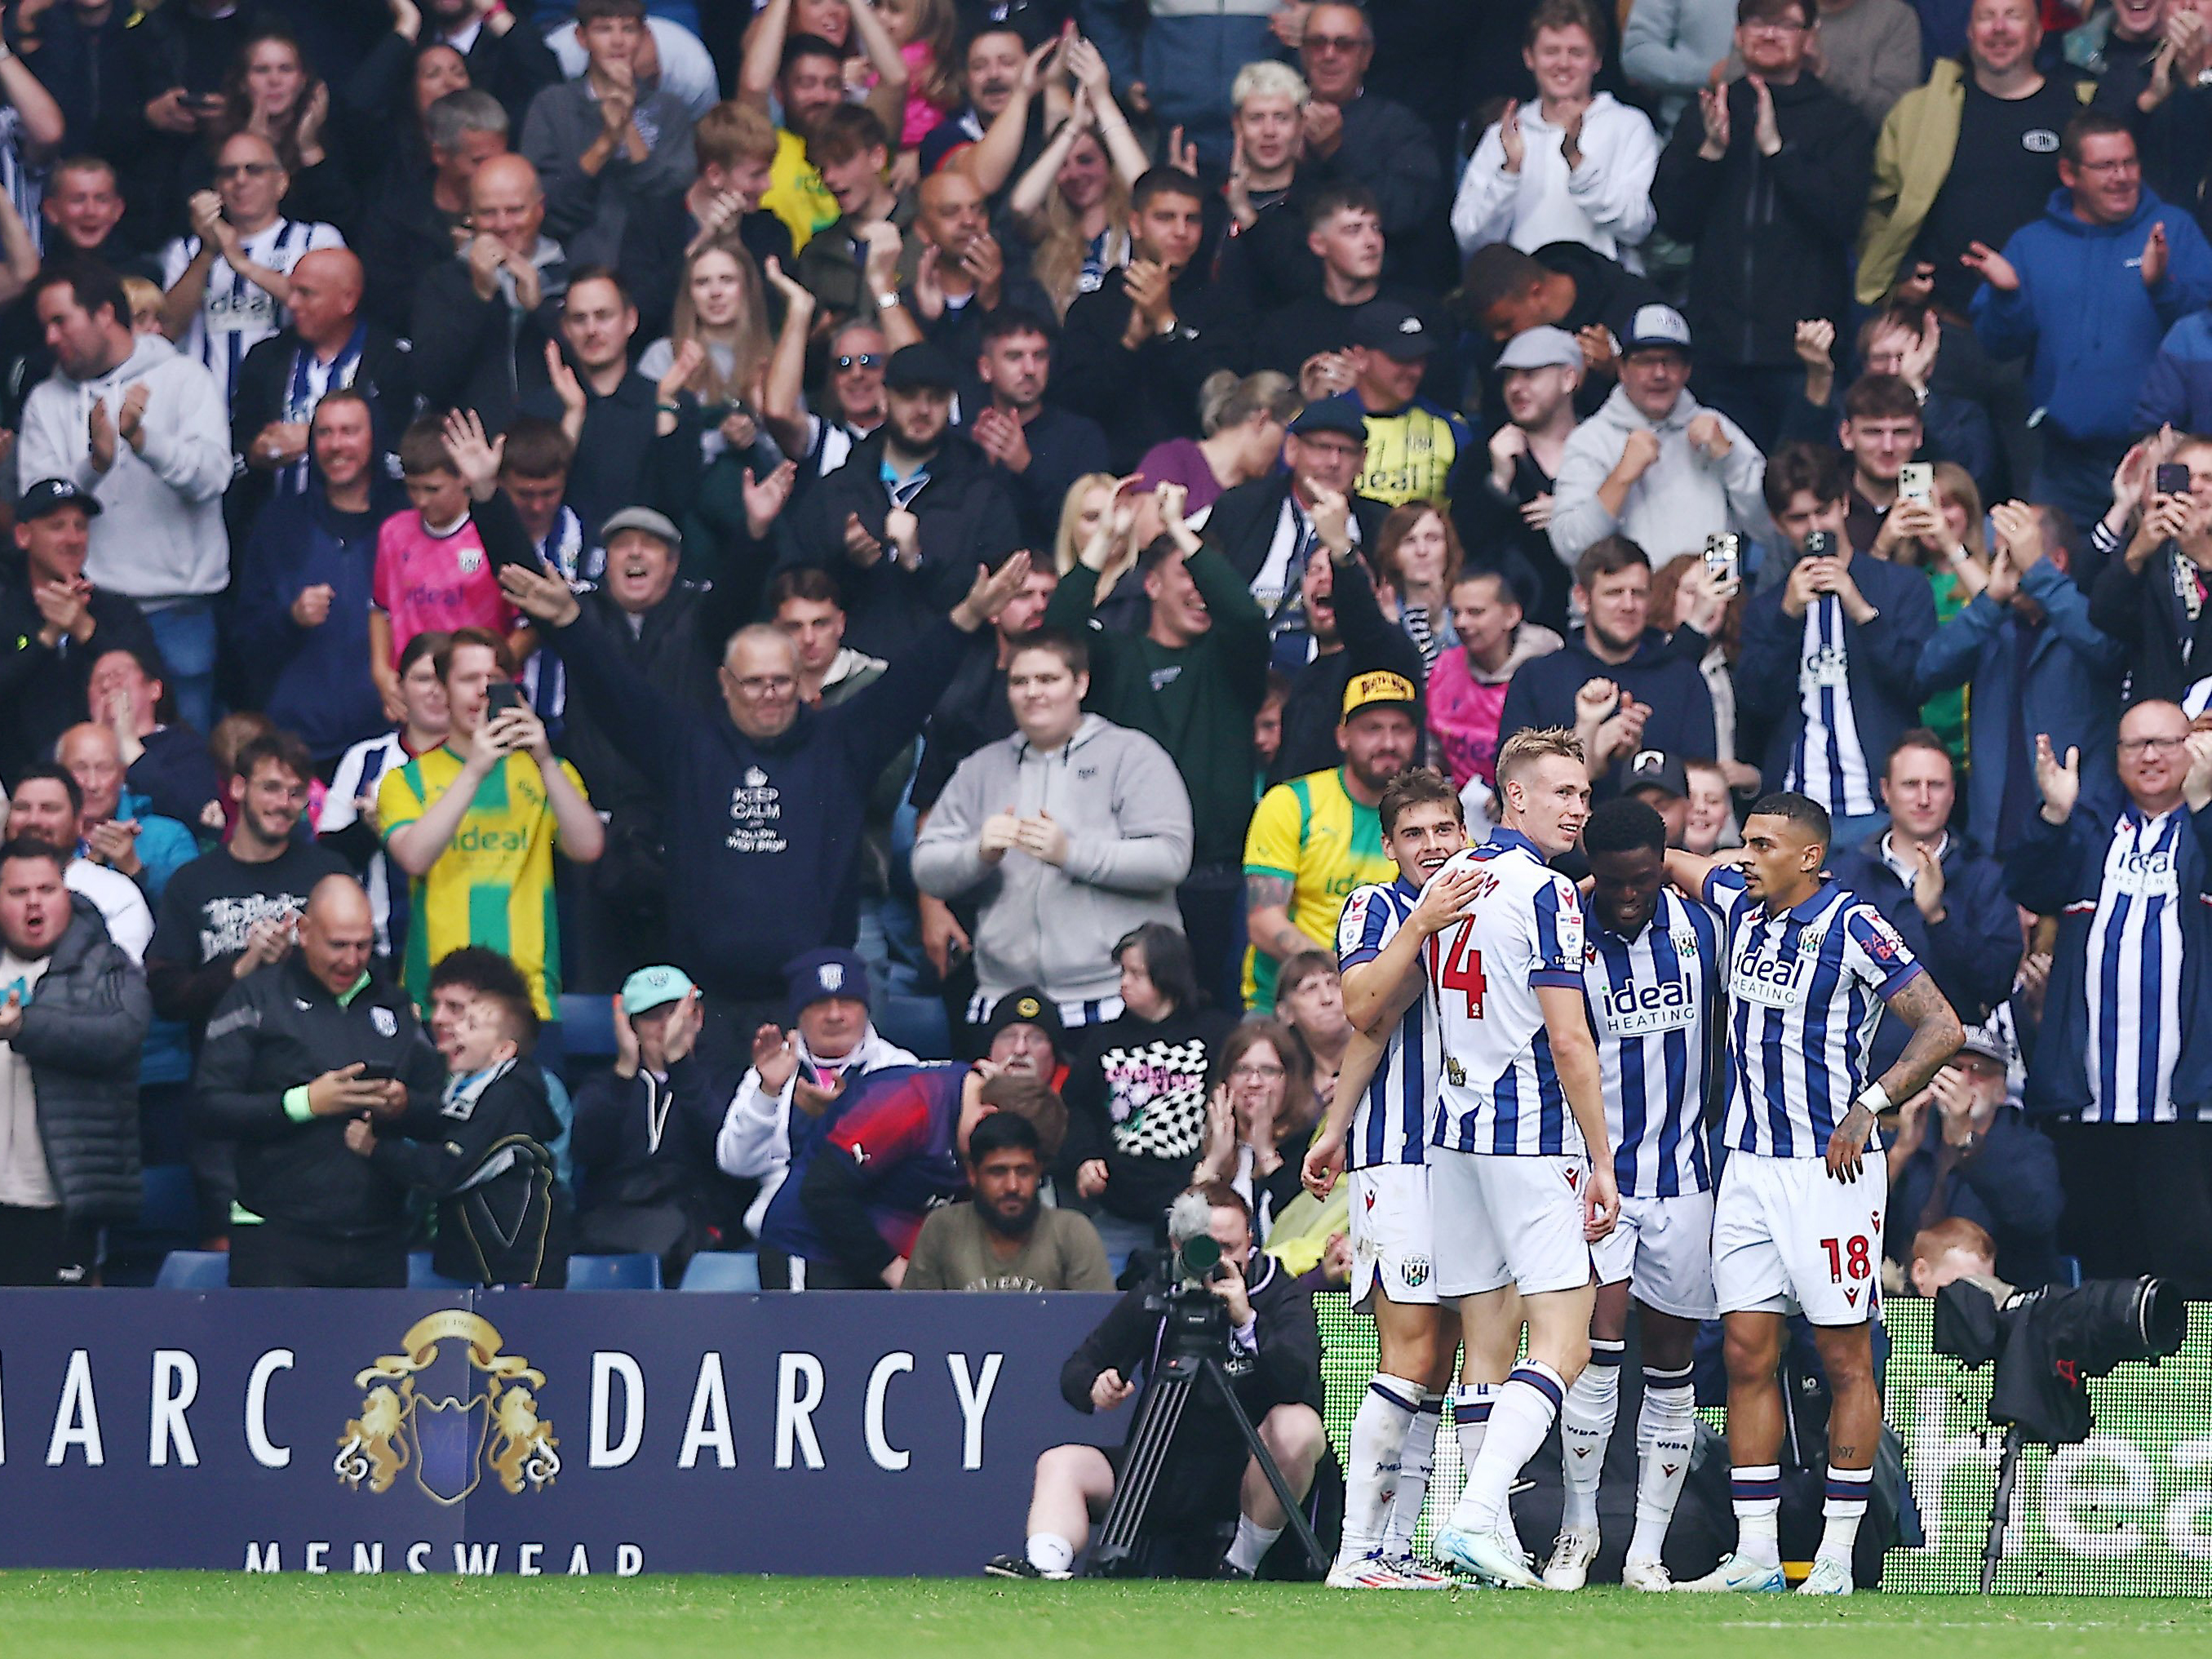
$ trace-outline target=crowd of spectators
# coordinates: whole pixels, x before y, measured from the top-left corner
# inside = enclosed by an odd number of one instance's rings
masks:
[[[0,1283],[94,1283],[179,1178],[192,1197],[171,1242],[228,1250],[236,1284],[403,1284],[410,1245],[460,1281],[560,1285],[568,1253],[755,1251],[770,1286],[1103,1287],[1162,1240],[1166,1204],[1194,1184],[1237,1195],[1258,1243],[1318,1284],[1341,1267],[1340,1213],[1300,1194],[1297,1172],[1350,1038],[1331,945],[1346,894],[1392,877],[1376,805],[1401,770],[1432,765],[1488,824],[1500,741],[1529,726],[1577,730],[1597,791],[1657,805],[1676,845],[1725,848],[1757,793],[1800,789],[1834,815],[1833,874],[1882,908],[1974,1033],[1893,1127],[1893,1286],[1968,1236],[2016,1282],[2156,1271],[2207,1289],[2212,1225],[2212,684],[2192,654],[2212,630],[2212,3],[2192,0],[1501,0],[1459,4],[1057,0],[14,0],[0,14]]]

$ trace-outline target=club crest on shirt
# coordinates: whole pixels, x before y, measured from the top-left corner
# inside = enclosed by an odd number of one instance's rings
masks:
[[[398,1025],[396,1017],[391,1009],[381,1006],[373,1006],[368,1012],[372,1026],[380,1036],[389,1038],[397,1036]]]

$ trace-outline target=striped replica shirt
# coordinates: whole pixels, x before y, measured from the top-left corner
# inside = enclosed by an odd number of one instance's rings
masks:
[[[2178,862],[2179,838],[2190,831],[2185,806],[2151,817],[2130,804],[2118,815],[2091,917],[2084,983],[2088,1019],[2086,1067],[2091,1097],[2083,1121],[2130,1123],[2175,1119],[2171,1085],[2183,1037],[2180,999],[2184,951]]]
[[[1414,999],[1393,1031],[1373,1077],[1353,1112],[1346,1139],[1346,1160],[1351,1169],[1391,1164],[1416,1164],[1425,1163],[1428,1107],[1435,1094],[1438,1074],[1437,1021],[1433,999],[1425,994]],[[1340,971],[1375,960],[1419,902],[1419,892],[1401,877],[1391,884],[1362,885],[1346,901],[1336,933]]]
[[[1774,914],[1747,894],[1740,872],[1719,867],[1707,876],[1704,896],[1728,924],[1729,1023],[1727,1053],[1729,1092],[1723,1139],[1731,1149],[1788,1159],[1822,1158],[1832,1131],[1867,1084],[1871,1041],[1886,1000],[1923,969],[1896,931],[1879,912],[1837,884],[1827,883],[1796,907]]]
[[[1469,919],[1432,937],[1425,947],[1430,989],[1437,1005],[1443,1079],[1431,1142],[1442,1149],[1498,1155],[1572,1155],[1586,1150],[1558,1076],[1537,992],[1543,986],[1581,989],[1585,939],[1579,897],[1573,884],[1548,867],[1536,846],[1516,830],[1500,827],[1482,847],[1456,854],[1437,873],[1472,862],[1482,871]]]
[[[1583,964],[1584,994],[1597,1046],[1617,1183],[1622,1197],[1671,1197],[1710,1189],[1714,1182],[1703,1119],[1707,1099],[1720,1079],[1715,1045],[1720,1018],[1723,977],[1718,922],[1711,909],[1662,888],[1653,919],[1632,939],[1606,927],[1595,906],[1591,909]]]
[[[250,282],[218,256],[210,269],[202,302],[185,337],[177,343],[179,351],[201,362],[215,377],[228,409],[232,400],[236,376],[247,352],[257,343],[280,332],[289,321],[289,313],[268,291]],[[326,223],[298,222],[282,217],[242,241],[241,251],[246,260],[288,276],[300,258],[309,252],[346,246],[339,231]],[[163,254],[163,288],[173,289],[201,249],[200,238],[190,235],[171,241]]]
[[[1804,793],[1838,817],[1861,816],[1877,811],[1869,758],[1861,742],[1849,682],[1845,621],[1839,599],[1826,593],[1808,607],[1804,618],[1799,685],[1804,722],[1782,787]]]

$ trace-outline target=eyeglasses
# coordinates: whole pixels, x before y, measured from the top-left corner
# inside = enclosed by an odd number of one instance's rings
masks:
[[[1333,52],[1350,54],[1364,47],[1367,43],[1362,36],[1324,35],[1308,33],[1303,36],[1301,44],[1304,48],[1318,53]]]
[[[733,684],[744,694],[750,697],[761,698],[787,693],[794,690],[797,684],[796,678],[790,676],[749,676],[741,678],[732,677]]]
[[[279,170],[276,163],[270,162],[221,164],[214,168],[214,176],[220,180],[240,178],[258,178],[272,174]]]
[[[2115,176],[2140,173],[2141,162],[2139,155],[2090,162],[2078,162],[2074,164],[2076,172],[2106,176]]]
[[[2140,755],[2148,750],[2164,755],[2172,755],[2185,745],[2187,738],[2180,736],[2166,736],[2121,740],[2118,744],[2118,751],[2124,755]]]
[[[1242,1081],[1270,1081],[1283,1079],[1286,1074],[1285,1067],[1279,1064],[1248,1062],[1232,1067],[1230,1074],[1232,1079]]]
[[[1746,33],[1785,35],[1802,33],[1808,31],[1808,25],[1802,21],[1783,19],[1761,19],[1747,21],[1741,26]]]
[[[834,367],[839,372],[848,372],[856,368],[872,370],[882,367],[884,359],[879,355],[873,353],[840,356],[834,360]]]

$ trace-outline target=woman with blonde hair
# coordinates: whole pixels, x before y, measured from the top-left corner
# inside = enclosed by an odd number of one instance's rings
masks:
[[[1097,290],[1107,271],[1127,263],[1130,191],[1149,164],[1111,94],[1109,73],[1096,46],[1077,35],[1062,50],[1079,88],[1066,118],[1013,187],[1007,204],[1016,224],[1031,245],[1030,271],[1062,319],[1076,296]]]
[[[1054,544],[1054,565],[1065,580],[1082,564],[1097,572],[1093,614],[1103,627],[1116,632],[1143,632],[1148,624],[1150,604],[1134,572],[1139,551],[1161,529],[1158,506],[1152,492],[1123,491],[1124,481],[1103,471],[1079,476],[1066,495]],[[1093,547],[1099,547],[1097,557],[1085,557]]]
[[[687,257],[678,284],[669,334],[647,346],[638,361],[638,373],[658,386],[669,375],[689,345],[696,364],[683,382],[710,418],[710,428],[702,438],[703,459],[710,463],[723,447],[750,449],[758,431],[757,412],[763,405],[771,349],[760,271],[749,252],[732,238],[722,237],[702,243]]]
[[[1187,510],[1194,514],[1206,510],[1229,489],[1266,475],[1279,464],[1288,423],[1304,405],[1294,380],[1279,371],[1263,370],[1242,377],[1224,368],[1207,377],[1199,393],[1202,439],[1175,438],[1154,446],[1139,460],[1136,476],[1144,484],[1177,483],[1187,491]]]

